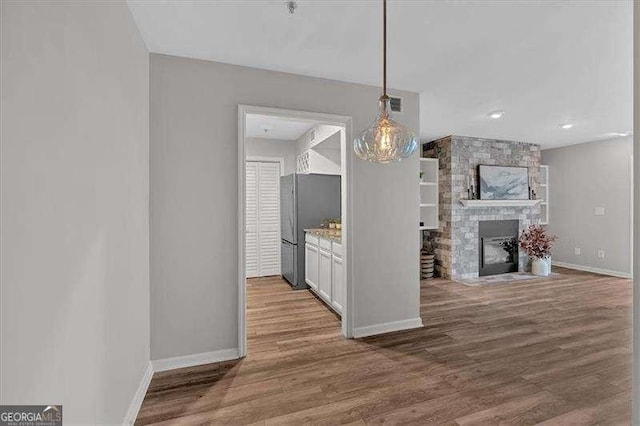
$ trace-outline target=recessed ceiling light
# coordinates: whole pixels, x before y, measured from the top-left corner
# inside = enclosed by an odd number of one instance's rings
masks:
[[[488,114],[490,118],[497,119],[501,118],[504,114],[504,111],[500,110],[496,110],[498,111],[494,111]]]
[[[563,123],[565,124],[560,124],[559,127],[561,127],[563,129],[571,129],[574,125],[571,123]]]
[[[624,137],[629,136],[633,133],[629,131],[630,132],[613,132],[612,134],[613,136]]]

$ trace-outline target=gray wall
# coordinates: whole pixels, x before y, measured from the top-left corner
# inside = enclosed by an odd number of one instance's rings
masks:
[[[148,135],[149,56],[125,3],[35,3],[1,2],[2,51],[1,158],[2,221],[1,256],[1,404],[64,404],[65,424],[121,424],[149,361]]]
[[[377,112],[379,88],[198,60],[151,54],[151,304],[152,360],[237,347],[238,219],[238,170],[237,111],[238,103],[353,116],[353,132],[358,132],[371,123]],[[355,326],[359,327],[419,317],[418,236],[418,155],[400,163],[383,165],[356,160],[350,148],[348,161],[353,161],[353,268],[355,299]],[[398,91],[406,108],[402,118],[407,125],[418,131],[418,94]]]
[[[633,213],[634,211],[633,223],[634,227],[633,238],[633,271],[640,271],[640,185],[637,184],[640,173],[640,3],[634,1],[634,123],[635,132],[633,138],[634,164],[633,163],[634,181],[634,196],[633,200],[634,206]],[[640,288],[638,274],[635,274],[634,278],[633,295],[633,304],[636,308],[633,311],[633,352],[635,360],[640,352],[640,308]],[[640,424],[640,392],[633,391],[633,424]],[[636,390],[640,384],[640,368],[637,368],[637,360],[633,370],[633,389]]]
[[[552,255],[553,260],[586,267],[604,269],[621,273],[630,273],[631,253],[631,176],[632,137],[574,145],[542,151],[542,164],[549,165],[550,212],[548,229],[559,237]],[[594,216],[595,207],[605,207],[605,216]],[[598,258],[597,253],[598,249],[605,250],[605,259]],[[574,255],[575,247],[582,249],[580,255]]]
[[[295,173],[296,169],[296,141],[255,138],[246,138],[245,153],[247,157],[253,156],[264,157],[278,157],[284,159],[284,175]]]

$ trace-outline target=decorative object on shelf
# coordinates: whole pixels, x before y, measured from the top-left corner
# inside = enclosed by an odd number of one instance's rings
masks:
[[[419,175],[420,182],[423,182],[424,180],[424,172],[420,172]]]
[[[477,187],[475,181],[475,180],[472,175],[467,175],[467,200],[475,200],[479,198],[478,196]]]
[[[355,154],[361,159],[373,162],[384,163],[399,161],[414,154],[419,146],[415,133],[390,117],[390,98],[387,94],[387,81],[386,77],[387,57],[387,1],[383,0],[383,92],[379,100],[379,113],[372,125],[363,131],[353,141]]]
[[[420,279],[428,279],[433,278],[434,274],[435,255],[431,253],[426,247],[422,247],[420,255]]]
[[[530,177],[529,182],[529,199],[534,200],[538,199],[537,198],[537,195],[534,189],[534,182],[533,177]]]
[[[335,227],[337,230],[341,230],[342,228],[341,220],[342,219],[339,218],[335,219]]]
[[[530,199],[529,188],[528,168],[524,167],[496,166],[481,165],[478,167],[480,186],[480,199],[487,200],[525,200]]]
[[[539,276],[549,276],[551,269],[551,250],[555,241],[557,240],[557,236],[549,234],[542,225],[530,225],[525,231],[524,229],[519,239],[520,247],[532,258],[532,274]]]

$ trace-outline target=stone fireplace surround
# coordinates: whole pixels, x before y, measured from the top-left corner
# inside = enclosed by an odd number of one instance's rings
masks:
[[[540,145],[520,142],[477,138],[452,135],[423,145],[423,157],[439,158],[439,229],[424,232],[424,238],[432,241],[435,249],[436,265],[436,273],[448,279],[462,279],[477,278],[479,274],[479,221],[512,220],[519,220],[519,233],[531,224],[540,222],[540,209],[539,205],[523,207],[465,207],[459,201],[468,199],[466,184],[468,175],[473,182],[477,182],[478,164],[528,167],[535,193],[540,193]],[[519,256],[519,271],[528,271],[528,256],[520,251]]]

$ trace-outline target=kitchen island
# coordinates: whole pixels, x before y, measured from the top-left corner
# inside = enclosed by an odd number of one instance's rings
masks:
[[[341,230],[321,228],[305,229],[305,280],[311,290],[333,310],[342,315],[344,296],[343,267],[343,254],[341,240]]]

